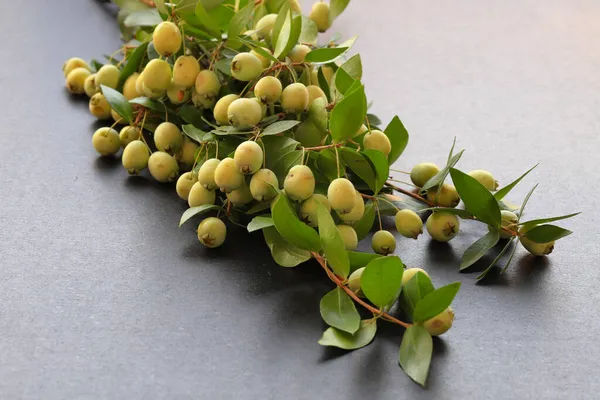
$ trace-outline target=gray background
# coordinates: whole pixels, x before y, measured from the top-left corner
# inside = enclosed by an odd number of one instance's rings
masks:
[[[597,176],[600,118],[600,4],[596,1],[354,1],[333,29],[346,36],[361,35],[355,47],[362,55],[368,96],[374,100],[373,111],[387,121],[398,112],[411,134],[411,142],[396,167],[407,169],[419,161],[443,162],[454,136],[467,151],[459,164],[463,169],[488,168],[505,184],[539,161],[542,165],[510,197],[518,203],[534,182],[542,182],[530,203],[528,215],[538,217],[584,210],[584,215],[563,224],[576,232],[559,243],[550,258],[537,260],[519,251],[511,271],[485,285],[474,285],[474,274],[458,274],[458,256],[483,231],[481,226],[466,223],[460,237],[447,246],[431,243],[426,234],[415,242],[400,238],[397,252],[408,265],[426,267],[438,286],[459,279],[464,285],[455,302],[456,318],[454,329],[437,342],[427,391],[410,382],[396,364],[401,330],[382,326],[379,338],[367,348],[350,353],[321,348],[316,342],[324,328],[318,312],[319,298],[332,287],[312,263],[296,269],[280,269],[270,260],[260,234],[248,235],[233,228],[223,248],[208,252],[198,244],[192,224],[178,230],[177,221],[186,204],[178,201],[172,187],[128,177],[118,161],[98,159],[90,143],[96,126],[84,102],[67,95],[60,68],[64,60],[75,55],[88,59],[111,53],[120,43],[114,16],[92,1],[1,1],[0,127],[0,399],[128,398],[393,398],[519,398],[597,398],[598,384],[598,249]]]

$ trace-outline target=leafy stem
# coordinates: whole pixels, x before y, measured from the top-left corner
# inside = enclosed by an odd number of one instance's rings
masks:
[[[405,322],[393,317],[385,312],[377,308],[370,305],[361,299],[349,288],[344,283],[344,282],[329,269],[325,260],[321,255],[315,252],[311,252],[312,255],[323,268],[330,279],[356,302],[371,312],[376,316],[387,321],[401,326],[405,328],[409,328],[413,325]]]
[[[419,195],[399,187],[387,181],[386,184],[389,187],[397,191],[415,199],[424,203],[430,206],[430,207],[434,207],[435,205],[434,203]]]

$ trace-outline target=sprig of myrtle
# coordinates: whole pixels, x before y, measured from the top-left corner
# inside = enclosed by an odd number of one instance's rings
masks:
[[[454,142],[442,169],[432,163],[419,163],[409,172],[411,183],[394,180],[390,166],[399,159],[408,144],[409,134],[397,115],[386,126],[371,112],[362,81],[362,62],[359,54],[348,54],[357,37],[318,44],[318,33],[326,31],[347,6],[350,0],[334,0],[315,3],[308,17],[301,14],[298,0],[113,0],[119,8],[118,19],[125,44],[103,62],[72,58],[63,67],[69,92],[90,96],[90,113],[100,119],[114,118],[114,125],[97,130],[91,142],[101,156],[115,156],[122,146],[122,164],[130,174],[140,174],[147,168],[151,176],[162,183],[177,180],[176,193],[191,206],[181,216],[180,225],[204,216],[197,228],[198,240],[206,247],[218,247],[226,240],[227,224],[244,225],[250,233],[261,231],[275,263],[289,268],[314,259],[334,286],[321,300],[320,313],[327,326],[318,344],[352,350],[367,346],[376,336],[378,324],[388,322],[404,329],[398,360],[404,371],[421,386],[426,384],[433,347],[432,337],[450,330],[455,315],[451,305],[461,285],[458,281],[436,289],[425,269],[407,268],[395,253],[396,237],[383,228],[383,218],[394,215],[397,232],[408,239],[417,239],[425,228],[434,241],[450,241],[460,232],[460,219],[475,220],[487,225],[487,232],[464,252],[459,270],[467,270],[503,240],[504,246],[490,266],[476,278],[481,281],[509,250],[510,254],[501,271],[508,269],[518,242],[535,255],[549,255],[556,241],[572,233],[552,223],[578,214],[524,221],[520,220],[533,189],[517,211],[503,199],[533,168],[501,189],[490,172],[477,170],[465,173],[456,168],[465,150],[456,151]],[[372,232],[372,253],[356,251],[359,242]],[[395,183],[413,185],[417,190],[406,189]],[[124,125],[118,133],[114,127]]]

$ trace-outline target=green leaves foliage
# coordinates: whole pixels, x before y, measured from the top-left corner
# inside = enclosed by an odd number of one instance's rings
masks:
[[[330,3],[329,19],[331,24],[342,12],[343,12],[348,5],[350,1],[351,0],[331,0]]]
[[[376,212],[375,207],[373,202],[366,202],[363,215],[361,218],[353,227],[357,235],[359,241],[365,238],[368,234],[372,228],[375,220]]]
[[[148,42],[145,42],[136,47],[127,59],[127,61],[120,74],[118,88],[122,88],[123,85],[127,78],[137,71],[140,67],[148,46]]]
[[[316,231],[299,220],[292,206],[290,201],[284,193],[280,193],[277,198],[271,206],[272,218],[276,229],[286,241],[305,250],[314,251],[319,251],[321,246],[319,236]]]
[[[208,33],[217,39],[221,40],[221,32],[217,20],[210,15],[205,8],[202,1],[198,1],[195,8],[195,15]]]
[[[110,105],[128,124],[133,120],[133,112],[131,104],[127,100],[121,93],[116,90],[106,86],[101,85],[102,92]]]
[[[574,213],[561,216],[545,218],[537,219],[524,222],[520,222],[519,225],[522,225],[525,230],[529,229],[531,227],[542,224],[566,219],[571,218],[580,214],[580,212],[576,212],[578,213]]]
[[[342,238],[331,215],[323,205],[319,203],[317,211],[320,241],[327,261],[334,273],[341,277],[346,278],[349,274],[350,266],[347,252]]]
[[[479,281],[482,280],[491,270],[505,253],[509,249],[510,245],[514,242],[515,238],[513,237],[508,240],[504,247],[497,256],[487,268],[475,278]],[[510,257],[502,271],[504,272],[508,267],[512,259],[512,257],[517,246],[513,246],[513,251]]]
[[[371,166],[375,172],[375,179],[373,183],[370,187],[376,195],[383,187],[389,175],[389,166],[388,161],[385,155],[381,152],[377,150],[371,149],[367,149],[362,152],[369,162]]]
[[[450,306],[460,287],[460,282],[455,282],[439,288],[425,295],[416,305],[413,312],[413,321],[418,322],[425,321],[437,315],[443,311],[449,306]]]
[[[395,256],[388,256],[372,260],[366,267],[361,278],[361,289],[365,296],[374,304],[381,308],[387,308],[395,302],[400,293],[402,284],[401,284],[404,266],[399,257]]]
[[[159,24],[162,20],[157,10],[155,9],[146,9],[129,13],[123,22],[126,27],[134,27],[147,26],[151,27]]]
[[[329,292],[321,299],[320,306],[320,312],[323,320],[329,325],[342,331],[353,334],[360,328],[360,316],[357,311],[353,300],[339,287],[337,287]]]
[[[275,58],[283,59],[296,44],[300,35],[302,27],[302,16],[295,16],[290,12],[288,12],[288,16],[282,27],[276,42],[274,52]]]
[[[266,216],[255,216],[247,226],[248,233],[249,232],[253,232],[259,230],[261,230],[268,227],[274,226],[274,224],[273,220],[270,216],[266,215]]]
[[[370,262],[375,259],[383,257],[382,255],[378,254],[368,253],[357,251],[349,251],[347,252],[349,259],[351,272],[353,272],[357,269],[364,267]]]
[[[433,291],[434,291],[434,288],[429,277],[422,272],[418,271],[404,286],[401,293],[401,304],[402,308],[409,317],[413,318],[414,309],[421,299]]]
[[[311,255],[309,251],[300,248],[290,243],[280,235],[276,228],[271,226],[263,229],[263,233],[265,241],[271,252],[272,257],[277,264],[284,267],[294,267],[310,259]]]
[[[331,346],[340,348],[346,350],[352,350],[364,347],[370,343],[374,339],[377,329],[377,319],[361,320],[359,329],[353,334],[331,327],[327,329],[317,343],[323,346]]]
[[[482,257],[493,247],[498,243],[500,237],[498,229],[492,229],[485,235],[472,244],[464,253],[461,261],[460,268],[461,271],[469,267],[479,260]]]
[[[557,240],[569,235],[573,232],[555,225],[547,224],[534,227],[526,232],[525,237],[536,243],[545,243]]]
[[[300,121],[290,120],[283,121],[279,121],[269,125],[260,133],[264,136],[280,134],[281,133],[287,131],[291,129],[300,123]]]
[[[455,140],[449,153],[448,160],[446,166],[443,168],[435,175],[426,182],[421,189],[422,194],[428,190],[436,187],[442,184],[445,180],[451,168],[455,166],[462,156],[465,150],[462,150],[456,154],[452,154],[455,146]]]
[[[299,42],[303,43],[307,43],[315,45],[318,39],[318,29],[315,23],[310,18],[306,16],[302,16],[302,24],[301,31],[299,39]]]
[[[246,25],[250,18],[254,9],[254,5],[253,2],[249,2],[246,6],[241,9],[231,18],[228,29],[228,38],[234,38],[246,29]]]
[[[331,136],[336,143],[354,135],[358,130],[362,124],[367,110],[366,105],[367,103],[363,85],[349,94],[348,94],[334,106],[330,116],[330,124]]]
[[[391,145],[391,151],[388,156],[388,160],[390,165],[398,159],[404,151],[408,143],[409,135],[406,129],[401,121],[397,115],[393,118],[385,129],[384,132],[390,141]]]
[[[399,362],[404,371],[410,378],[421,386],[425,386],[430,366],[433,349],[433,343],[431,335],[421,326],[413,325],[405,331],[400,347],[399,358]]]
[[[475,179],[468,175],[451,167],[450,172],[454,184],[467,210],[473,213],[476,218],[494,227],[500,227],[501,215],[499,206],[497,201],[491,193],[491,192]]]
[[[180,227],[186,222],[193,217],[207,212],[213,210],[217,210],[222,208],[216,205],[205,204],[200,206],[188,208],[182,215],[180,219],[179,225]]]
[[[520,181],[534,169],[539,165],[537,164],[531,168],[514,181],[498,190],[498,191],[494,193],[494,197],[499,201],[503,199]]]

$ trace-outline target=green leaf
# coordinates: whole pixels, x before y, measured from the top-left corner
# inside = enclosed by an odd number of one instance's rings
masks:
[[[190,124],[182,125],[182,129],[185,135],[191,139],[196,141],[199,143],[217,139],[211,133],[205,132],[197,128]]]
[[[392,305],[396,300],[400,294],[402,283],[402,278],[404,266],[399,257],[395,256],[388,256],[372,260],[365,268],[361,277],[361,289],[365,296],[374,304],[381,308],[386,308]]]
[[[485,235],[473,243],[464,253],[461,261],[460,268],[461,271],[469,267],[479,260],[482,257],[493,247],[498,243],[500,237],[498,229],[493,229]]]
[[[558,240],[571,234],[573,232],[555,225],[547,224],[543,225],[537,226],[526,232],[525,237],[536,243],[545,243],[553,241]]]
[[[388,157],[389,163],[390,165],[398,159],[404,151],[407,145],[409,139],[409,135],[406,129],[401,121],[397,115],[393,118],[385,129],[384,132],[390,141],[391,145],[391,151]]]
[[[360,88],[349,94],[336,104],[333,109],[330,116],[330,124],[331,136],[336,143],[353,136],[361,126],[364,120],[366,112],[366,99],[363,86],[361,84]]]
[[[118,87],[121,88],[128,77],[130,76],[138,70],[140,66],[147,49],[148,43],[149,42],[145,42],[136,47],[127,59],[127,61],[123,69],[120,74]]]
[[[535,190],[539,184],[536,184],[528,193],[525,198],[522,204],[518,214],[519,218],[520,219],[523,215],[525,208],[530,198]]]
[[[414,309],[420,300],[428,294],[434,291],[434,288],[429,277],[422,272],[418,271],[404,286],[401,293],[401,305],[403,310],[409,317],[413,318]]]
[[[279,233],[275,227],[268,227],[263,229],[263,234],[268,247],[275,262],[279,265],[285,267],[294,267],[310,259],[311,255],[309,251],[302,249],[287,242]]]
[[[338,68],[333,77],[331,81],[330,92],[331,90],[331,97],[337,100],[343,97],[348,91],[354,82],[355,80],[344,69]]]
[[[339,150],[342,159],[347,166],[349,168],[368,185],[371,190],[375,191],[376,185],[376,177],[374,169],[371,163],[360,153],[347,147],[341,147]]]
[[[530,227],[538,225],[556,221],[570,218],[580,214],[582,212],[579,212],[561,216],[545,218],[533,220],[528,221],[519,223],[519,225],[522,225],[525,230],[529,229]]]
[[[131,104],[128,101],[121,93],[116,90],[106,86],[101,85],[102,92],[110,105],[128,124],[133,120],[133,112]]]
[[[305,56],[305,62],[322,63],[328,63],[333,61],[345,53],[349,48],[347,47],[337,47],[331,48],[325,47],[327,48],[318,48],[311,51]]]
[[[316,231],[298,219],[287,196],[283,193],[281,193],[271,207],[274,224],[277,230],[285,240],[294,245],[306,250],[315,251],[319,251],[321,247],[319,236]]]
[[[426,295],[417,303],[413,313],[413,320],[416,322],[420,322],[425,321],[441,313],[449,306],[450,306],[453,300],[460,288],[461,282],[455,282],[442,287],[441,287]]]
[[[147,9],[145,10],[135,11],[128,14],[124,21],[124,25],[127,27],[135,27],[144,26],[153,27],[162,22],[162,20],[157,10],[155,9]]]
[[[179,117],[189,124],[196,126],[203,126],[204,122],[203,117],[203,111],[197,108],[191,104],[184,104],[179,110]]]
[[[350,267],[351,273],[358,269],[364,267],[373,260],[383,257],[385,257],[379,254],[368,253],[356,251],[347,251],[350,263]]]
[[[485,277],[491,270],[507,250],[515,239],[514,237],[511,237],[504,247],[497,256],[492,262],[483,272],[479,274],[476,278],[479,281]],[[511,255],[511,260],[512,258],[512,254],[514,254],[514,249],[518,246],[514,246],[513,251]],[[510,258],[508,263],[506,267],[505,268],[507,267],[509,262],[510,262]]]
[[[326,95],[328,102],[332,101],[331,100],[331,92],[329,84],[323,72],[323,67],[319,67],[317,71],[318,83],[319,86],[323,91]]]
[[[513,246],[511,253],[505,265],[502,269],[500,273],[502,274],[507,270],[511,263],[515,253],[516,249],[518,246],[514,245],[516,246]],[[510,239],[509,243],[512,243],[513,239],[512,237],[511,240]]]
[[[213,210],[217,210],[221,208],[220,206],[208,204],[189,208],[182,214],[179,225],[180,227],[191,218],[197,215]]]
[[[247,215],[251,215],[270,209],[270,203],[268,202],[260,202],[262,203],[258,203],[253,206],[248,210],[246,212]]]
[[[373,226],[375,219],[376,211],[373,202],[369,202],[365,204],[363,216],[361,218],[353,227],[356,232],[358,240],[360,241],[366,237],[371,230]]]
[[[279,60],[273,56],[270,51],[267,51],[267,49],[261,45],[261,43],[254,42],[240,38],[235,39],[238,40],[242,43],[258,53],[264,57],[274,62],[278,62]]]
[[[290,168],[296,165],[301,164],[302,154],[302,150],[293,150],[281,156],[275,163],[273,170],[277,177],[279,182],[283,182]],[[267,152],[267,157],[269,156]]]
[[[381,152],[377,150],[371,149],[366,149],[362,152],[369,161],[375,172],[375,183],[373,188],[372,188],[375,194],[378,194],[383,187],[389,175],[389,166],[387,157]]]
[[[433,349],[433,342],[431,336],[423,326],[413,325],[405,331],[400,347],[399,358],[399,362],[404,371],[410,378],[421,386],[425,386],[430,366]]]
[[[285,22],[280,32],[275,46],[274,53],[275,57],[279,59],[283,59],[295,45],[298,41],[302,26],[302,17],[298,15],[294,17],[292,13],[288,13],[289,17]]]
[[[480,220],[494,227],[500,227],[501,217],[500,209],[497,201],[489,190],[480,183],[474,178],[456,169],[451,168],[450,172],[454,184],[467,210],[471,212]]]
[[[329,17],[330,25],[345,9],[348,5],[350,1],[351,0],[331,0],[330,3]]]
[[[421,192],[424,192],[430,189],[438,186],[442,184],[445,180],[449,172],[450,168],[454,167],[461,157],[465,150],[462,150],[458,153],[450,157],[446,166],[442,169],[435,175],[427,181],[421,189]]]
[[[276,20],[271,31],[271,42],[273,45],[277,43],[282,29],[284,25],[288,19],[290,14],[289,4],[284,4],[279,10],[277,14]]]
[[[531,168],[510,184],[503,187],[501,189],[494,193],[494,196],[498,201],[503,199],[520,181],[534,169],[540,164],[536,164]]]
[[[329,292],[321,299],[320,306],[320,312],[323,320],[329,325],[348,333],[353,334],[360,328],[360,316],[356,309],[353,300],[339,287],[337,287]]]
[[[344,242],[339,232],[331,215],[323,205],[318,202],[317,211],[320,242],[328,264],[336,275],[346,278],[349,274],[350,267],[347,253]]]
[[[317,343],[323,346],[332,346],[347,350],[353,350],[367,346],[374,339],[377,329],[377,319],[361,320],[359,330],[352,334],[340,330],[332,327],[328,328]]]
[[[246,30],[247,24],[251,17],[254,7],[253,1],[248,3],[248,4],[237,12],[230,21],[228,29],[228,38],[234,38],[238,36],[242,32]]]
[[[286,120],[284,121],[279,121],[267,126],[262,132],[262,136],[275,135],[287,131],[291,129],[300,123],[300,121],[292,120]]]
[[[356,54],[351,57],[340,66],[340,69],[344,70],[351,78],[360,80],[362,77],[362,64],[360,54]]]
[[[307,43],[311,44],[316,45],[318,37],[318,30],[316,24],[309,17],[302,15],[302,26],[300,35],[299,40],[300,43]]]
[[[219,40],[221,40],[221,33],[220,28],[217,22],[207,11],[204,7],[202,2],[198,1],[195,8],[195,14],[198,19],[204,26],[208,33],[209,33],[214,37]]]
[[[149,109],[156,111],[160,113],[164,113],[166,110],[166,108],[164,104],[158,101],[153,100],[146,97],[138,97],[129,101],[130,104],[136,104],[141,105]]]
[[[248,233],[249,232],[253,232],[259,230],[261,230],[268,227],[274,226],[274,223],[271,217],[267,215],[262,215],[264,216],[257,216],[253,218],[247,226]]]
[[[227,58],[222,58],[216,62],[214,63],[214,67],[219,71],[224,74],[228,76],[232,76],[231,73],[231,68],[232,58],[229,58],[225,57]]]

